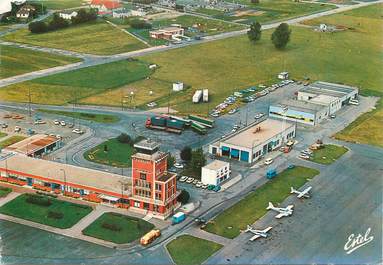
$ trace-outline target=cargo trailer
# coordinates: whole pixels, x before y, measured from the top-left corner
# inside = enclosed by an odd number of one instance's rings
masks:
[[[202,93],[202,90],[196,90],[192,98],[192,102],[195,103],[199,103],[201,99],[203,91]]]
[[[195,121],[192,121],[191,128],[195,131],[200,134],[204,134],[203,135],[207,133],[207,128],[202,124]]]
[[[209,90],[207,89],[203,89],[203,102],[208,102],[209,100]]]
[[[186,217],[185,213],[181,212],[179,212],[175,214],[172,217],[172,224],[176,224],[180,223],[186,219]]]
[[[198,122],[204,125],[205,126],[212,128],[214,125],[214,120],[194,115],[189,115],[188,117],[190,120]]]

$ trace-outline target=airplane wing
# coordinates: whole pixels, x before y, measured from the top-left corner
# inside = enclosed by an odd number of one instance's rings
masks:
[[[299,198],[304,197],[305,196],[309,193],[312,188],[312,186],[311,186],[309,187],[308,187],[304,190],[301,192],[298,193],[300,194],[296,197]]]
[[[294,206],[295,205],[289,205],[285,208],[289,211],[293,211],[292,210]]]
[[[258,235],[255,235],[248,240],[253,241],[259,238],[260,237],[262,236]]]
[[[268,226],[270,227],[268,227],[261,231],[264,233],[266,233],[272,229],[272,227]]]
[[[278,219],[279,219],[283,217],[285,217],[289,215],[287,212],[281,212],[283,213],[279,213],[279,214],[274,217]]]

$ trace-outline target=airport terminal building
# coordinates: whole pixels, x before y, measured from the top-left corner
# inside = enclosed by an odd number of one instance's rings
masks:
[[[216,156],[225,157],[245,162],[252,163],[258,160],[270,152],[282,146],[282,144],[290,139],[295,137],[296,129],[296,124],[273,119],[268,119],[258,123],[254,123],[214,143],[209,146],[209,153]]]

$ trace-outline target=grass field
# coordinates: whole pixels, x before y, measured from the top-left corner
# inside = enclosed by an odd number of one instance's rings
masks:
[[[4,187],[0,186],[0,198],[5,197],[10,193],[12,192],[12,189],[7,187]]]
[[[26,201],[30,194],[22,194],[16,198],[11,201],[0,207],[0,213],[20,218],[47,225],[64,229],[72,227],[75,224],[81,219],[91,212],[92,208],[88,206],[76,204],[47,197],[51,202],[51,206],[42,206],[37,204],[33,204]],[[62,219],[52,218],[48,216],[49,212],[63,213]]]
[[[28,2],[35,3],[41,3],[49,9],[59,10],[64,9],[70,8],[79,7],[87,3],[85,2],[87,1],[79,0],[44,0],[40,1],[30,1]]]
[[[280,173],[273,179],[249,194],[243,199],[226,210],[222,212],[210,222],[206,226],[205,230],[209,232],[229,238],[234,238],[240,234],[240,230],[245,229],[247,225],[253,223],[267,213],[266,208],[269,202],[276,204],[283,202],[290,194],[290,187],[298,188],[319,173],[317,170],[299,166],[292,169],[287,169]]]
[[[0,78],[5,78],[30,72],[58,66],[78,62],[82,60],[74,58],[37,51],[32,51],[32,50],[1,45],[0,50]]]
[[[17,135],[13,135],[15,136],[12,136],[0,142],[0,149],[3,148],[4,148],[20,141],[26,138],[27,137]]]
[[[178,265],[188,265],[201,264],[208,258],[220,249],[222,248],[222,245],[209,241],[192,236],[188,235],[182,235],[171,241],[167,246],[166,246],[174,262]]]
[[[10,41],[34,45],[61,49],[84,53],[100,55],[108,55],[132,51],[148,47],[138,40],[101,20],[98,21],[70,27],[65,29],[50,32],[41,34],[31,34],[28,29],[23,29],[7,35],[2,38],[9,41]]]
[[[310,160],[311,161],[322,164],[330,164],[334,162],[344,154],[348,151],[348,149],[342,146],[327,144],[321,149],[315,150]]]
[[[118,116],[114,115],[102,114],[98,114],[82,112],[62,111],[43,109],[39,109],[36,111],[40,112],[52,114],[63,115],[61,116],[71,117],[77,119],[87,120],[100,123],[115,123],[119,121],[120,119]]]
[[[121,244],[128,243],[135,241],[154,228],[154,225],[142,219],[132,217],[114,213],[105,213],[90,225],[81,232],[86,235],[104,240],[113,242],[117,244]],[[113,227],[110,230],[110,224]]]
[[[91,149],[84,153],[84,158],[92,162],[109,165],[116,167],[131,167],[131,156],[134,152],[133,145],[120,143],[116,138],[112,138],[97,146]],[[107,152],[104,151],[105,144],[107,147]]]
[[[7,134],[2,132],[0,132],[0,138],[2,138],[6,136],[7,136]]]
[[[32,94],[32,102],[37,103],[42,103],[56,105],[64,104],[74,100],[78,101],[86,97],[126,85],[138,80],[144,79],[151,74],[151,70],[149,69],[147,64],[139,61],[130,61],[124,60],[102,65],[89,67],[36,79],[29,81],[9,86],[0,90],[0,97],[2,100],[28,102],[28,88],[31,88]],[[109,101],[104,98],[104,104]],[[121,95],[120,96],[121,103]]]

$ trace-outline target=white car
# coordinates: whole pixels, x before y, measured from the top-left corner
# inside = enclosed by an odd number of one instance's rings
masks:
[[[257,119],[263,118],[262,117],[266,114],[263,113],[257,113],[254,118]]]
[[[175,163],[174,166],[175,168],[179,169],[183,169],[184,167],[184,165],[179,163]]]
[[[18,126],[15,126],[14,132],[15,131],[16,132],[20,132],[21,130],[22,129]]]
[[[269,164],[273,163],[273,159],[271,158],[267,158],[264,162],[265,165],[271,165]]]
[[[204,184],[200,187],[203,189],[207,189],[208,185],[209,184]]]
[[[227,113],[229,114],[233,114],[237,112],[237,109],[235,108],[231,110]]]
[[[62,126],[66,126],[66,122],[64,121],[60,121],[60,125]]]
[[[201,188],[203,185],[203,184],[200,180],[196,185],[197,188]]]
[[[58,139],[62,139],[62,136],[60,135],[56,135],[57,140]]]
[[[196,179],[193,180],[195,181],[191,182],[195,185],[200,181]]]
[[[180,182],[184,182],[189,178],[187,176],[183,176],[179,179]]]
[[[54,120],[54,124],[56,125],[60,125],[60,121],[56,120]]]
[[[73,128],[72,133],[80,134],[82,134],[85,133],[81,130],[77,128],[78,129],[74,129]]]
[[[194,180],[194,178],[190,177],[185,181],[188,183],[192,183]]]
[[[158,104],[154,102],[150,102],[152,103],[148,103],[147,106],[148,107],[154,107]]]
[[[307,160],[310,159],[310,156],[306,154],[301,153],[299,156],[299,158]]]
[[[354,105],[359,105],[359,101],[355,100],[349,100],[349,104]]]
[[[37,125],[40,124],[45,124],[46,122],[42,120],[37,120],[33,123]]]

